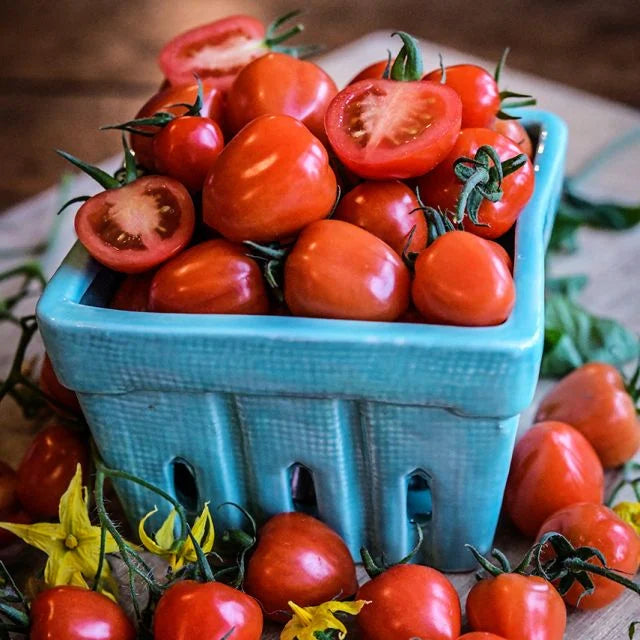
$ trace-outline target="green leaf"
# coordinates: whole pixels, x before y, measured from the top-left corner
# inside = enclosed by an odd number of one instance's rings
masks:
[[[554,294],[547,297],[545,311],[545,341],[541,372],[542,377],[559,377],[590,361],[606,362],[618,366],[638,357],[639,349],[638,337],[615,320],[594,316],[566,295]]]
[[[575,300],[577,296],[584,288],[588,282],[588,277],[584,274],[573,275],[547,278],[545,282],[545,287],[548,293],[552,293],[561,294],[566,296],[573,300]]]

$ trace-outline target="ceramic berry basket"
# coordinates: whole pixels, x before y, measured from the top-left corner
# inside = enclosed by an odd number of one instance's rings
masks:
[[[74,247],[48,286],[36,310],[43,338],[61,382],[76,391],[99,450],[108,464],[136,474],[177,496],[193,512],[207,499],[213,506],[228,500],[246,506],[260,518],[297,508],[314,511],[342,535],[355,556],[363,543],[395,560],[406,554],[415,541],[414,519],[423,525],[425,542],[422,560],[444,570],[466,570],[475,564],[463,546],[469,542],[485,552],[492,545],[520,413],[531,403],[537,381],[543,343],[544,252],[561,189],[567,138],[566,127],[554,114],[530,110],[522,121],[538,139],[535,192],[518,221],[514,239],[516,304],[509,320],[499,327],[475,328],[281,317],[159,314],[127,312],[103,308],[117,283],[117,277],[93,261],[79,244]],[[158,498],[131,484],[116,487],[133,523],[153,507]],[[239,523],[238,513],[228,506],[217,513],[217,528]]]

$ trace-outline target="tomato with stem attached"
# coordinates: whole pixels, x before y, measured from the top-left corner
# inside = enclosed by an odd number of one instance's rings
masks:
[[[74,392],[61,384],[54,370],[49,356],[45,353],[42,365],[39,381],[39,385],[41,389],[73,414],[80,415],[81,411],[77,396]]]
[[[504,498],[505,509],[516,526],[525,535],[534,536],[546,518],[559,509],[577,502],[602,502],[604,489],[603,469],[594,450],[587,440],[574,428],[564,423],[549,421],[536,424],[528,430],[515,446]]]
[[[287,115],[264,115],[254,120],[232,139],[216,160],[203,188],[203,221],[229,240],[265,242],[292,237],[311,222],[326,217],[331,211],[336,198],[337,186],[335,175],[330,167],[327,153],[321,142],[301,123]]]

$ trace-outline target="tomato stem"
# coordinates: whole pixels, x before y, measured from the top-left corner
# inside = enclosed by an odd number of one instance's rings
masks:
[[[392,37],[397,35],[403,40],[403,46],[397,56],[391,68],[390,79],[398,81],[417,81],[421,79],[423,74],[423,66],[422,57],[419,45],[416,39],[407,33],[402,31],[396,31],[391,34]]]
[[[299,23],[278,34],[280,28],[292,19],[302,14],[302,10],[298,9],[289,12],[275,19],[267,28],[264,43],[265,47],[274,51],[287,54],[299,58],[305,58],[316,54],[323,50],[323,46],[315,45],[281,46],[281,43],[301,33],[304,29],[304,24]]]
[[[0,615],[2,615],[12,622],[16,624],[18,628],[26,631],[29,627],[30,622],[29,617],[26,613],[19,610],[12,606],[0,601]]]
[[[116,179],[109,174],[98,167],[93,166],[86,163],[72,155],[60,149],[56,149],[56,152],[62,157],[91,177],[106,190],[119,188],[121,185]]]

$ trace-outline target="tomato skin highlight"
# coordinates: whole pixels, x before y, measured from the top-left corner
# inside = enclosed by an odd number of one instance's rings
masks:
[[[191,239],[195,225],[195,210],[190,195],[184,186],[172,178],[161,176],[145,176],[117,189],[107,190],[92,197],[79,208],[75,220],[75,229],[80,241],[94,259],[113,270],[125,273],[139,273],[157,266],[183,249]]]
[[[493,577],[488,577],[475,584],[467,596],[466,611],[469,625],[473,630],[490,632],[510,640],[563,640],[566,624],[566,608],[562,599],[554,587],[543,578],[512,573],[506,573]]]
[[[289,599],[302,607],[319,605],[328,600],[350,598],[357,590],[356,569],[348,549],[338,534],[322,522],[304,513],[293,512],[278,514],[267,521],[259,531],[258,543],[248,562],[244,589],[259,602],[267,618],[282,622],[290,618],[288,603]]]
[[[425,248],[427,239],[427,227],[425,218],[421,211],[415,211],[419,204],[414,192],[400,181],[367,181],[357,186],[342,197],[332,219],[342,220],[363,228],[384,241],[401,256],[404,251],[409,235],[415,226],[415,231],[408,247],[408,252],[418,252]]]
[[[327,139],[324,127],[324,117],[329,103],[337,93],[338,89],[331,77],[316,64],[281,53],[269,53],[247,64],[236,77],[227,95],[227,121],[232,132],[236,133],[252,120],[262,115],[288,115],[300,121],[320,140],[326,145]]]
[[[640,561],[640,538],[631,526],[618,517],[612,510],[602,504],[586,503],[577,503],[568,506],[552,514],[542,525],[538,534],[538,538],[545,533],[552,531],[562,534],[576,547],[586,546],[598,548],[603,554],[609,567],[630,577],[637,573]],[[575,582],[564,597],[565,602],[580,609],[590,610],[605,607],[619,597],[626,588],[601,576],[591,575],[595,588],[593,593],[585,596],[578,602],[583,589]],[[590,562],[600,566],[600,561],[594,557]],[[548,550],[552,558],[554,551]]]
[[[496,119],[496,115],[500,109],[501,102],[498,85],[492,75],[480,66],[469,64],[460,64],[446,67],[446,85],[454,89],[461,99],[462,105],[462,128],[478,127],[490,128]],[[441,82],[442,72],[439,68],[425,75],[423,81]]]
[[[428,205],[446,211],[455,211],[457,203],[463,184],[455,175],[452,164],[460,157],[473,158],[480,146],[487,145],[494,146],[502,162],[523,152],[515,143],[494,131],[482,128],[471,128],[462,130],[449,154],[435,169],[418,180],[418,184],[422,200]],[[501,185],[503,192],[502,198],[496,202],[483,201],[479,208],[478,221],[489,226],[476,226],[466,214],[463,219],[463,226],[466,231],[488,239],[496,238],[504,234],[514,224],[522,210],[532,195],[534,186],[534,169],[529,159],[524,166],[504,178]]]
[[[263,626],[263,616],[260,606],[253,598],[238,590],[219,582],[198,583],[192,580],[181,580],[167,589],[156,607],[153,623],[154,640],[220,640],[233,629],[232,640],[260,640]]]
[[[385,59],[371,64],[363,69],[349,82],[347,86],[354,84],[362,80],[375,79],[381,79],[389,61]]]
[[[427,638],[431,640],[455,640],[459,636],[461,624],[461,610],[457,592],[445,576],[434,569],[420,565],[400,564],[393,566],[360,587],[356,599],[370,601],[357,617],[357,624],[366,640],[409,640],[414,637]]]
[[[192,192],[201,190],[202,186],[211,167],[222,150],[224,143],[223,135],[219,126],[211,119],[193,116],[185,116],[173,120],[159,131],[153,138],[153,147],[155,163],[158,173],[172,177],[180,182]]]
[[[460,129],[462,105],[455,91],[444,85],[428,82],[402,82],[381,80],[363,80],[348,86],[337,94],[329,106],[325,118],[325,127],[331,146],[342,163],[359,176],[369,179],[403,179],[420,176],[431,170],[445,158],[453,146]]]
[[[633,401],[626,390],[623,380],[618,370],[610,364],[594,362],[582,366],[570,373],[557,383],[543,399],[536,413],[536,420],[558,420],[566,422],[582,433],[595,449],[602,463],[605,468],[617,467],[631,458],[640,446],[640,425]]]
[[[284,272],[284,294],[287,305],[294,315],[341,319],[391,321],[399,317],[408,307],[410,279],[408,269],[393,249],[377,237],[361,228],[339,220],[321,220],[305,228],[300,235],[286,261]]]
[[[114,293],[109,303],[109,308],[126,311],[134,311],[141,312],[149,310],[149,291],[154,274],[152,271],[139,274],[128,275],[124,278]]]
[[[495,131],[511,140],[520,148],[521,152],[527,154],[532,160],[534,155],[533,143],[527,131],[519,120],[507,119],[496,119],[492,127]]]
[[[602,502],[604,491],[603,470],[595,452],[586,439],[575,429],[565,423],[549,421],[536,424],[516,443],[504,498],[505,509],[518,529],[525,535],[534,536],[546,518],[559,509],[577,502]]]
[[[268,52],[264,43],[265,27],[259,20],[247,15],[234,15],[189,30],[178,35],[168,42],[161,51],[158,60],[160,68],[171,85],[181,84],[193,81],[195,74],[204,79],[208,79],[223,91],[228,90],[239,70],[252,60]],[[213,54],[209,52],[207,61],[206,47],[219,47]],[[198,64],[198,53],[202,64]],[[222,63],[226,58],[226,64]]]
[[[427,322],[463,326],[489,326],[502,324],[509,316],[515,303],[515,288],[508,264],[508,258],[500,246],[465,231],[455,230],[440,236],[421,252],[415,263],[415,273],[411,292],[413,303]]]
[[[72,586],[58,586],[40,592],[33,601],[31,608],[31,619],[30,640],[135,640],[136,636],[135,628],[119,605],[100,593],[84,588]]]
[[[52,519],[58,515],[59,500],[67,488],[76,470],[77,464],[81,464],[84,474],[88,473],[89,455],[87,443],[64,426],[54,424],[45,428],[36,435],[17,469],[17,493],[21,504],[28,513],[36,518]]]
[[[81,409],[75,392],[63,386],[60,382],[56,375],[49,357],[45,352],[39,380],[39,385],[42,390],[56,400],[71,412],[77,415],[81,415]]]
[[[255,261],[247,256],[245,248],[222,239],[214,239],[194,246],[164,264],[153,277],[149,295],[149,307],[151,311],[181,313],[263,314],[268,312],[269,302],[260,267]]]
[[[216,161],[203,187],[203,214],[204,222],[230,240],[239,242],[245,240],[265,242],[292,237],[307,225],[329,215],[336,198],[337,187],[335,175],[329,165],[327,152],[319,140],[302,124],[290,116],[266,115],[253,120],[228,143]]]

